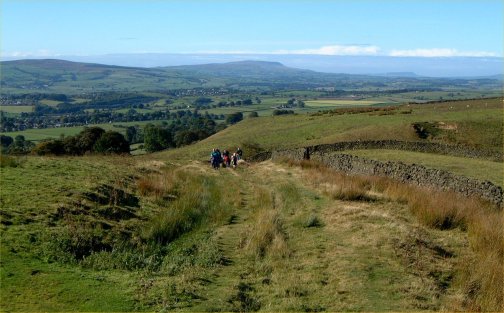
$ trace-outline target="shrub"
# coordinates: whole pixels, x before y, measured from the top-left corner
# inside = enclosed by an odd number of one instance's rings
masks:
[[[235,124],[243,120],[243,113],[239,112],[235,112],[227,116],[226,121],[227,124]]]
[[[59,140],[52,140],[50,141],[45,141],[38,144],[32,149],[32,153],[39,155],[61,155],[65,154],[65,147],[63,141]]]
[[[95,152],[107,154],[113,153],[120,154],[125,153],[129,153],[130,149],[128,141],[124,137],[123,135],[117,132],[113,131],[107,131],[98,139],[93,147],[93,149]]]
[[[87,127],[76,136],[78,141],[77,144],[80,152],[83,154],[88,151],[92,151],[94,146],[97,141],[105,132],[105,130],[99,127]]]
[[[279,109],[275,110],[272,113],[273,116],[283,115],[294,114],[294,111],[290,110],[277,110]]]

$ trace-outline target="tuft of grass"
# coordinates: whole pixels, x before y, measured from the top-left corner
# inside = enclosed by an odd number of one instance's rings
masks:
[[[11,167],[15,168],[21,166],[23,162],[18,158],[13,157],[0,154],[0,168]]]
[[[313,181],[328,195],[337,200],[354,201],[372,201],[376,200],[375,197],[369,194],[371,187],[369,180],[363,177],[346,175],[345,173],[335,171],[328,168],[320,162],[308,160],[296,161],[291,160],[286,163],[290,166],[299,166],[304,169],[308,169],[307,175],[309,180]]]
[[[465,296],[465,307],[472,311],[503,311],[504,307],[502,290],[504,290],[503,280],[504,238],[502,230],[503,228],[503,220],[502,211],[491,211],[479,210],[475,212],[471,212],[468,223],[468,232],[473,254],[467,257],[461,262],[459,270],[461,274],[460,280]]]
[[[151,174],[140,178],[136,181],[138,193],[142,196],[153,196],[157,200],[169,198],[171,196],[173,196],[173,191],[175,186],[175,182],[176,176],[171,172],[167,172],[160,174]]]
[[[163,245],[176,239],[183,234],[192,230],[203,223],[225,224],[228,221],[231,214],[231,208],[237,203],[235,190],[223,191],[225,182],[220,182],[214,177],[207,176],[202,174],[195,174],[188,171],[175,171],[172,178],[160,177],[160,183],[154,180],[154,194],[165,194],[173,189],[177,196],[173,201],[166,203],[159,213],[150,220],[145,228],[143,236],[146,241]]]
[[[283,222],[280,217],[279,213],[273,210],[261,210],[256,217],[255,227],[245,240],[244,248],[257,259],[263,259],[268,255],[280,257],[284,257],[288,255],[288,249],[286,239],[286,234],[284,230]]]
[[[280,213],[277,209],[275,195],[263,188],[255,188],[255,198],[251,201],[250,206],[254,211],[254,225],[253,229],[249,229],[242,234],[242,239],[240,245],[252,256],[257,259],[263,259],[268,255],[273,256],[284,257],[288,255],[289,251],[286,240],[287,236],[284,227],[284,223],[281,217]]]
[[[317,227],[322,227],[324,224],[320,218],[317,215],[311,214],[306,221],[303,226],[306,228]]]

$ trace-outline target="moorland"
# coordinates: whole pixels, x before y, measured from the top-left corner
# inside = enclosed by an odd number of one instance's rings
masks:
[[[483,199],[433,187],[405,184],[384,176],[349,175],[316,160],[269,159],[255,162],[254,154],[338,142],[381,140],[436,143],[502,155],[503,113],[502,82],[496,79],[384,77],[321,73],[287,68],[277,63],[251,62],[151,69],[128,68],[47,60],[2,62],[1,249],[1,304],[4,311],[421,311],[500,311],[503,307],[503,260],[502,207]],[[336,152],[381,161],[413,163],[503,187],[502,159],[383,149],[364,149]],[[99,136],[116,131],[128,142],[131,153],[96,149],[97,137],[87,151],[81,145],[98,126],[103,129]],[[212,169],[208,161],[212,148],[232,151],[241,146],[245,157],[236,168]]]

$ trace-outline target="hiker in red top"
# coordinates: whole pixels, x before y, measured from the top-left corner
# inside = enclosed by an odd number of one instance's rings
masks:
[[[222,154],[223,158],[223,160],[225,167],[230,167],[231,159],[230,160],[230,155],[229,151],[225,150],[224,150]]]

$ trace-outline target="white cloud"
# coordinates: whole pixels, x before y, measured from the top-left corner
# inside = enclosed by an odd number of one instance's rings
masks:
[[[323,46],[319,48],[315,49],[288,50],[278,50],[273,52],[272,54],[298,54],[327,55],[375,55],[379,52],[380,48],[376,46],[372,45],[329,45],[327,46]]]
[[[498,56],[496,53],[484,51],[460,51],[456,49],[444,48],[434,48],[430,49],[423,49],[401,50],[391,50],[389,54],[390,56],[401,57],[493,57]]]
[[[313,49],[309,49],[287,50],[288,49],[269,51],[262,51],[240,50],[219,50],[203,51],[198,53],[215,54],[299,54],[306,55],[310,54],[315,55],[376,55],[380,51],[379,47],[372,45],[328,45]]]
[[[32,57],[56,57],[61,55],[57,54],[45,49],[41,49],[36,51],[31,52],[23,51],[2,51],[1,54],[2,57],[23,58]]]

